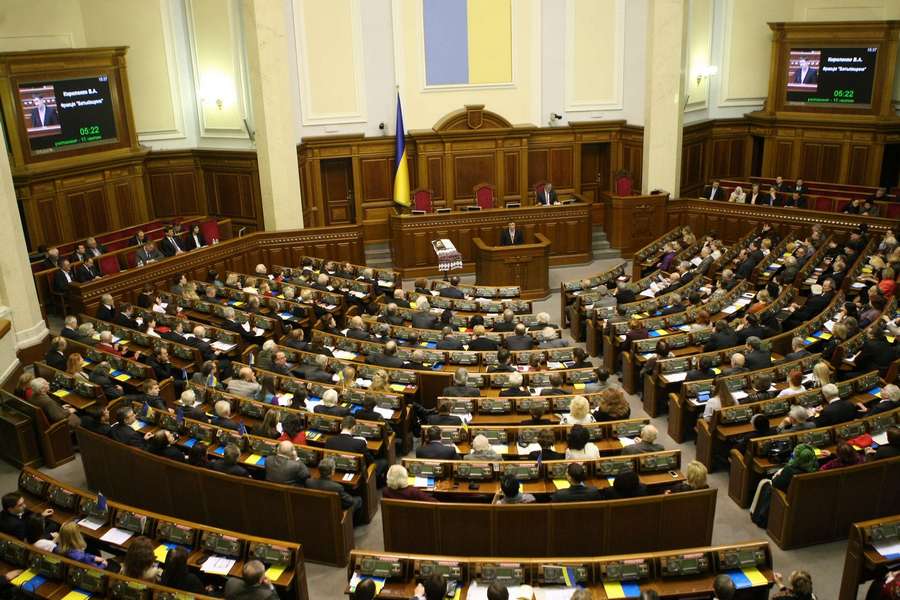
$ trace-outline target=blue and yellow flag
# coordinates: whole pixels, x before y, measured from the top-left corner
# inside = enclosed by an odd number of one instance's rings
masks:
[[[393,197],[395,202],[405,207],[411,206],[408,163],[405,145],[405,134],[400,97],[398,92],[397,99],[397,105],[395,135],[395,154],[394,177],[394,186]]]

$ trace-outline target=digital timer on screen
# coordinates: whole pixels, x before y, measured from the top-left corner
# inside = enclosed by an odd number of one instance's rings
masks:
[[[111,103],[109,82],[106,74],[93,77],[21,84],[18,90],[28,138],[32,154],[42,154],[67,150],[82,146],[112,143],[118,141],[113,107]]]
[[[787,79],[787,102],[792,103],[800,103],[808,105],[829,105],[850,106],[869,105],[871,101],[877,56],[877,47],[852,48],[795,48],[790,50]]]

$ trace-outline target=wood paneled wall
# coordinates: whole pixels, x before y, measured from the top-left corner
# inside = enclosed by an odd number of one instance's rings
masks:
[[[707,121],[684,127],[682,147],[681,184],[681,195],[685,197],[695,197],[701,194],[704,186],[714,177],[745,177],[750,175],[752,144],[748,126],[744,119],[724,119]]]

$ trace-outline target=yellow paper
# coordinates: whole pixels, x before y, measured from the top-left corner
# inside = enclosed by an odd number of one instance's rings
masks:
[[[804,338],[806,339],[806,341],[813,343],[817,341],[818,341],[817,338],[809,336],[809,337]]]
[[[408,486],[412,487],[416,487],[415,486],[416,477],[412,476],[408,476]]]
[[[467,330],[467,328],[465,327],[460,327],[458,328],[459,332],[461,332],[465,333]]]
[[[391,384],[390,387],[391,390],[397,392],[404,392],[406,388],[406,386],[401,384]]]
[[[165,545],[161,544],[154,549],[154,555],[157,561],[161,563],[165,562],[169,548]]]
[[[125,373],[124,373],[114,376],[114,379],[121,381],[128,381],[131,377],[131,376]]]
[[[666,335],[668,334],[667,330],[663,329],[658,329],[654,332],[661,336]]]
[[[895,337],[895,336],[886,335],[885,338],[888,342],[893,344],[896,338]]]
[[[269,567],[264,575],[271,581],[277,581],[287,568],[287,565],[281,564],[277,564]]]
[[[16,586],[19,587],[33,578],[38,574],[29,569],[27,569],[14,579],[13,579],[11,583]]]
[[[77,591],[78,590],[73,590],[68,593],[64,596],[63,596],[61,600],[84,600],[91,597],[90,594],[85,593]]]
[[[64,389],[60,389],[53,392],[53,395],[58,397],[60,398],[64,398],[69,395],[69,391]]]
[[[585,383],[576,383],[572,386],[577,390],[581,390],[585,389],[586,385]]]
[[[818,448],[814,448],[814,451],[816,458],[820,458],[822,456],[823,452],[822,450]]]
[[[570,487],[570,483],[565,479],[553,479],[553,483],[557,490],[561,490],[566,489]]]
[[[461,597],[462,587],[457,587],[453,600],[460,600]]]
[[[832,338],[832,334],[827,332],[824,332],[819,335],[819,336],[821,339],[828,340]]]
[[[242,461],[246,464],[249,464],[254,465],[261,459],[261,455],[257,454],[252,454]]]
[[[625,598],[625,594],[623,589],[621,583],[617,582],[603,582],[604,590],[607,598],[611,600]]]
[[[768,581],[764,575],[757,568],[746,568],[742,569],[744,574],[749,580],[753,586],[758,586],[767,585]]]

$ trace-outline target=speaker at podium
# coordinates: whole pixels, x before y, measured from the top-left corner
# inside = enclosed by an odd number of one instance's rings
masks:
[[[492,246],[477,236],[472,240],[476,249],[475,257],[476,269],[476,285],[493,286],[519,286],[521,290],[521,298],[530,300],[547,298],[550,294],[549,283],[549,262],[551,241],[541,233],[536,232],[532,234],[521,231],[522,243]]]

